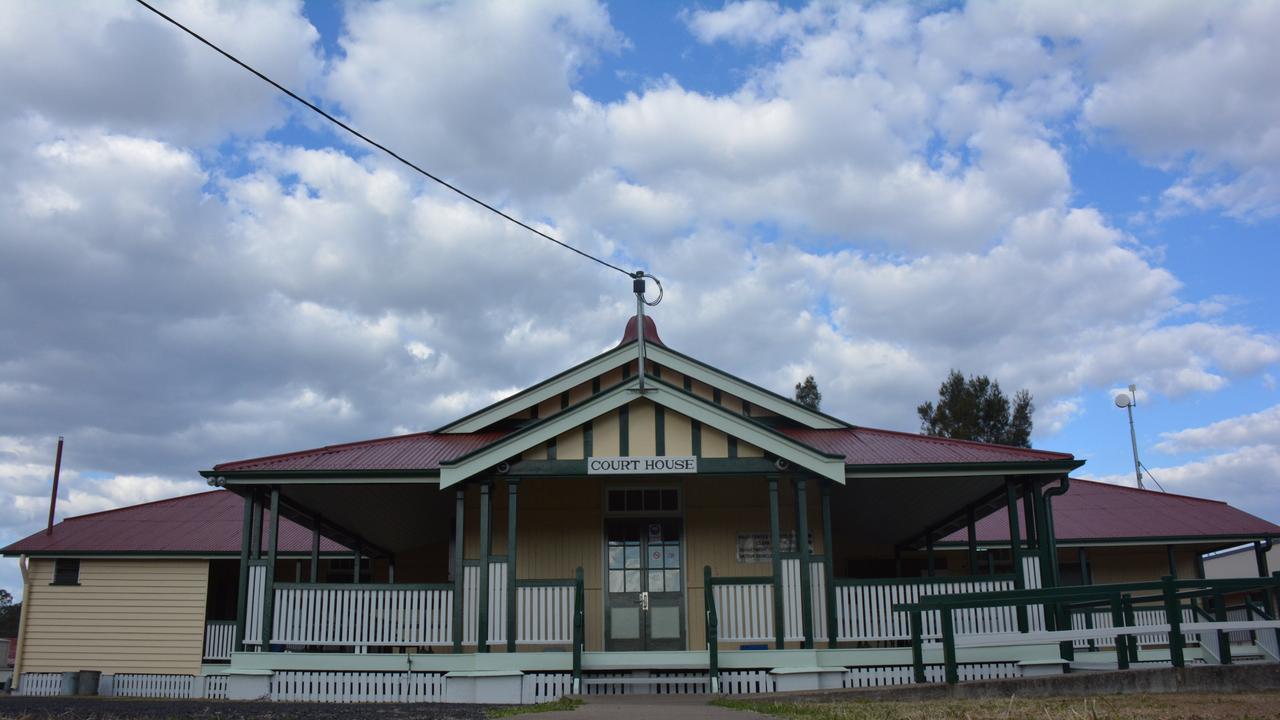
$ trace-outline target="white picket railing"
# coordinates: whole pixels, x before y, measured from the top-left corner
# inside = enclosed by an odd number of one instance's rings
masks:
[[[452,645],[452,589],[444,586],[384,585],[322,585],[290,584],[276,587],[273,620],[273,644],[289,645],[344,646],[366,647],[381,646],[402,647]]]
[[[1071,617],[1072,630],[1083,630],[1088,628],[1090,619],[1093,629],[1113,628],[1111,610],[1095,610],[1087,620],[1085,613],[1073,613]],[[1150,608],[1148,609],[1135,609],[1133,626],[1168,625],[1164,608]],[[1089,647],[1092,641],[1092,647],[1110,649],[1115,647],[1115,637],[1102,637],[1091,640],[1073,640],[1074,647],[1082,649]],[[1152,645],[1168,643],[1168,633],[1146,633],[1135,636],[1140,645]],[[1194,611],[1185,607],[1182,612],[1182,623],[1196,622]],[[1200,638],[1198,633],[1185,633],[1184,638],[1189,642],[1197,642]]]
[[[572,643],[574,602],[574,587],[570,585],[534,585],[517,587],[517,642],[523,644],[565,644]]]
[[[276,671],[270,683],[271,699],[278,701],[314,701],[348,703],[359,702],[395,702],[400,703],[443,702],[445,678],[443,673],[402,672],[330,672]]]
[[[114,676],[113,689],[114,694],[119,697],[132,697],[182,699],[191,698],[194,677],[190,675],[152,674],[125,674],[119,673]]]
[[[487,589],[488,603],[488,614],[487,645],[506,644],[506,634],[507,564],[503,561],[491,561],[489,565],[489,584]],[[478,628],[479,586],[479,567],[475,565],[466,565],[464,575],[464,595],[463,644],[476,645]]]
[[[769,583],[737,583],[715,584],[712,589],[718,620],[718,637],[723,642],[774,641],[774,629],[773,584]]]
[[[61,673],[53,672],[43,673],[22,673],[18,686],[18,694],[26,696],[53,696],[59,694],[61,687]]]
[[[209,661],[230,660],[234,642],[235,626],[235,621],[208,621],[206,625],[203,659]]]
[[[916,603],[920,598],[928,595],[992,592],[1013,589],[1013,581],[1008,578],[958,577],[909,580],[868,580],[838,584],[836,591],[837,639],[841,641],[902,641],[911,638],[910,618],[907,613],[892,611],[895,605]],[[953,613],[956,634],[1002,632],[1017,632],[1016,612],[1009,607],[958,610]],[[941,616],[936,610],[922,614],[922,634],[927,642],[941,636]]]
[[[262,618],[265,601],[266,571],[266,565],[251,565],[248,570],[248,582],[246,608],[246,618],[243,645],[260,646],[262,642]]]

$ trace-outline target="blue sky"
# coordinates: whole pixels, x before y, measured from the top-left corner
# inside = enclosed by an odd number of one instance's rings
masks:
[[[1110,400],[1116,388],[1139,384],[1138,432],[1144,460],[1167,490],[1219,498],[1280,523],[1280,343],[1273,272],[1280,212],[1280,101],[1273,89],[1280,10],[1275,4],[943,4],[482,2],[455,3],[181,2],[163,4],[177,18],[426,167],[589,251],[660,275],[669,294],[654,314],[668,344],[782,393],[810,372],[824,389],[824,409],[859,424],[916,431],[915,405],[932,397],[949,368],[996,377],[1009,393],[1026,386],[1037,398],[1035,445],[1087,458],[1083,476],[1132,483],[1126,416]],[[631,308],[627,281],[483,214],[340,135],[131,3],[26,3],[2,20],[23,32],[0,32],[0,155],[7,168],[0,212],[0,372],[0,541],[21,538],[43,522],[55,436],[68,436],[60,517],[203,489],[195,471],[221,461],[434,427],[594,354],[615,341]],[[0,586],[17,584],[8,566]]]

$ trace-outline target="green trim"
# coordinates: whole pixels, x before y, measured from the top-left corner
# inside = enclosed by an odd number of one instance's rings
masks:
[[[575,579],[517,579],[517,587],[575,587]]]
[[[824,481],[821,485],[821,495],[824,555],[823,559],[824,569],[824,586],[826,621],[826,625],[828,633],[828,648],[833,649],[837,646],[838,639],[835,584],[834,571],[834,554],[832,527],[832,517],[830,501],[830,483]]]
[[[619,456],[630,456],[629,403],[618,407],[619,447]]]
[[[262,626],[262,648],[268,651],[274,639],[274,595],[279,529],[280,492],[278,486],[273,486],[270,491],[270,506],[266,574],[264,586],[264,594]]]
[[[934,577],[869,579],[865,578],[835,578],[835,585],[843,587],[858,587],[888,585],[942,584],[951,583],[982,582],[997,582],[1014,580],[1014,574],[1002,574],[1000,575],[980,575],[958,576]]]
[[[1010,548],[1015,590],[1025,590],[1025,569],[1022,561],[1018,511],[1014,482],[1006,477],[1005,486],[1007,503],[1008,522],[1010,534]],[[1028,614],[1025,606],[1019,606],[1016,611],[1018,628],[1019,632],[1027,633],[1029,625]]]
[[[453,552],[454,592],[452,607],[452,619],[453,649],[456,654],[461,651],[463,635],[463,603],[459,600],[464,597],[464,588],[465,568],[464,553],[465,535],[464,531],[465,511],[465,487],[460,487],[456,490],[455,499],[454,544]]]
[[[275,484],[280,485],[304,483],[309,484],[345,484],[367,480],[377,480],[367,484],[434,484],[438,482],[439,469],[398,470],[374,469],[370,470],[346,470],[340,471],[318,470],[292,471],[222,471],[206,470],[198,472],[201,476],[210,479],[217,479],[218,484],[225,486]]]
[[[599,393],[598,376],[630,361],[633,355],[633,343],[627,343],[594,357],[515,394],[452,422],[434,431],[442,433],[465,433],[478,431],[501,419],[522,411],[589,381],[593,381],[593,394]]]
[[[233,639],[233,651],[237,652],[243,650],[243,639],[247,622],[247,603],[251,532],[253,511],[256,505],[256,497],[252,494],[246,494],[243,498],[244,507],[241,530],[242,540],[238,573],[238,580],[236,618],[235,622],[236,628]]]
[[[691,450],[693,455],[699,458],[701,464],[702,446],[702,423],[696,420],[691,420],[690,426],[691,428]]]
[[[659,456],[666,456],[665,418],[665,408],[660,405],[655,405],[655,453]]]
[[[296,582],[292,583],[275,583],[275,589],[291,589],[304,590],[308,589],[327,590],[364,590],[387,591],[445,591],[454,589],[453,583],[408,583],[404,584],[384,583],[319,583]]]
[[[772,585],[774,582],[774,577],[770,575],[768,576],[715,576],[711,578],[711,582],[717,586],[732,585]]]
[[[152,558],[160,559],[173,558],[218,560],[239,559],[239,553],[230,551],[220,552],[194,551],[91,551],[57,550],[55,551],[27,551],[3,553],[3,557],[27,557],[45,559],[68,558],[85,558],[102,559],[125,558],[129,559]],[[291,551],[278,553],[279,559],[307,559],[310,553],[300,551]],[[321,557],[329,559],[347,557],[347,551],[325,551]]]
[[[1129,544],[1143,546],[1147,545],[1186,544],[1229,542],[1237,544],[1262,538],[1280,538],[1280,535],[1239,534],[1241,535],[1208,535],[1202,536],[1186,535],[1138,537],[1070,538],[1057,538],[1058,548],[1081,546],[1112,545]],[[980,541],[980,547],[1006,548],[1009,540]],[[964,547],[961,541],[949,541],[944,543],[939,543],[939,547],[955,548]]]
[[[732,436],[727,436],[727,454],[729,459],[737,459],[738,455],[738,441],[736,437]]]
[[[584,458],[592,456],[593,450],[593,420],[587,420],[583,425],[583,446]],[[585,465],[583,472],[585,475]]]
[[[507,518],[507,573],[506,644],[508,653],[516,651],[517,625],[517,579],[518,499],[519,479],[509,477],[506,482],[508,493]]]

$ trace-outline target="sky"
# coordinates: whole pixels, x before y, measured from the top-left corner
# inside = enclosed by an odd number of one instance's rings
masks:
[[[785,395],[808,373],[817,377],[826,411],[859,425],[918,431],[917,404],[933,398],[949,369],[995,377],[1009,394],[1026,387],[1036,398],[1034,445],[1087,459],[1078,476],[1133,484],[1127,420],[1112,396],[1137,383],[1136,431],[1144,462],[1167,491],[1216,498],[1280,523],[1280,334],[1275,276],[1280,208],[1280,2],[805,3],[735,2],[237,2],[159,2],[175,18],[417,163],[587,252],[660,277],[667,297],[651,312],[667,345]],[[612,347],[634,307],[628,279],[508,224],[365,148],[129,0],[28,2],[0,14],[0,396],[0,544],[44,526],[57,435],[66,436],[58,518],[207,489],[197,471],[225,461],[436,427]],[[0,587],[20,587],[16,560],[0,563]]]

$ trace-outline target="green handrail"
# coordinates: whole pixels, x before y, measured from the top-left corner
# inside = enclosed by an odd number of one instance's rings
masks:
[[[1162,600],[1168,632],[1171,665],[1178,669],[1185,666],[1185,641],[1181,629],[1184,597],[1213,596],[1220,621],[1225,620],[1225,604],[1221,598],[1227,593],[1260,589],[1273,595],[1280,591],[1280,571],[1270,577],[1256,578],[1178,580],[1169,575],[1158,582],[1123,583],[1043,589],[925,596],[912,603],[894,604],[893,611],[911,613],[912,646],[915,675],[919,682],[924,676],[920,614],[924,611],[940,611],[946,682],[952,684],[959,681],[952,612],[959,609],[1011,606],[1049,605],[1071,601],[1107,601],[1111,606],[1115,628],[1118,660],[1121,670],[1137,660],[1137,641],[1130,629],[1134,627],[1134,602]],[[1127,593],[1157,590],[1160,595],[1134,598]]]

